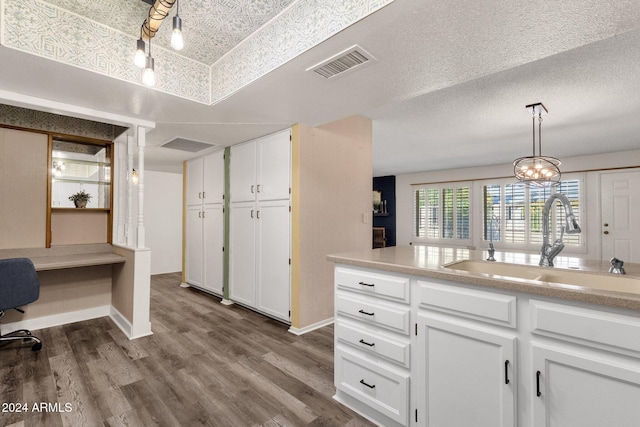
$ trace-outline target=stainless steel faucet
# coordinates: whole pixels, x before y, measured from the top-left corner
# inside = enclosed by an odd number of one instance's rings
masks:
[[[496,261],[494,257],[495,251],[495,250],[493,242],[493,230],[494,222],[497,222],[499,227],[499,219],[496,215],[492,215],[492,217],[490,223],[490,239],[489,246],[488,250],[489,256],[486,261]]]
[[[540,266],[548,266],[553,267],[553,259],[564,249],[563,237],[565,232],[568,234],[577,234],[582,231],[574,215],[569,199],[561,193],[554,193],[546,200],[543,212],[543,241],[541,249],[541,257],[539,263]],[[565,224],[561,229],[560,237],[555,240],[553,244],[549,244],[550,234],[549,220],[551,209],[556,199],[562,203],[565,213]]]

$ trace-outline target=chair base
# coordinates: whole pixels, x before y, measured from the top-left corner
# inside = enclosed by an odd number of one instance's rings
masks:
[[[0,336],[0,347],[8,344],[11,342],[21,340],[25,342],[32,341],[36,341],[31,348],[32,351],[39,351],[42,347],[42,341],[38,338],[32,335],[30,331],[25,329],[20,329]]]

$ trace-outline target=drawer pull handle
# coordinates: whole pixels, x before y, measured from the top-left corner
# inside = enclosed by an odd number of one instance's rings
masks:
[[[508,372],[509,360],[505,360],[504,367],[505,365],[505,384],[509,385],[510,381],[508,377]]]
[[[359,285],[371,287],[374,287],[375,285],[376,284],[372,284],[366,283],[361,281],[360,283],[359,281]]]
[[[361,308],[358,312],[365,315],[370,316],[372,316],[376,313],[372,312],[367,312],[362,309]]]
[[[541,373],[542,372],[538,371],[536,373],[536,393],[539,398],[541,396],[540,385],[540,377]]]
[[[359,342],[365,345],[372,347],[376,344],[374,343],[369,343],[367,342],[362,339],[360,340],[359,341]]]
[[[365,382],[363,378],[362,380],[361,378],[360,383],[371,389],[374,389],[375,387],[375,385],[371,385]]]

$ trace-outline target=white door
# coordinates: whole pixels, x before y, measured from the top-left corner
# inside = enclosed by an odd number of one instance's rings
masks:
[[[217,294],[222,295],[223,279],[223,251],[224,241],[223,236],[224,227],[223,206],[220,204],[205,205],[203,213],[204,261],[204,276],[203,287]]]
[[[633,361],[610,357],[603,354],[596,355],[591,351],[558,349],[532,344],[533,367],[531,382],[533,386],[532,400],[534,427],[600,427],[604,426],[619,427],[637,427],[640,423],[640,364],[637,359]]]
[[[490,329],[456,321],[433,314],[418,313],[418,348],[417,355],[418,375],[416,379],[418,386],[418,425],[434,427],[458,427],[463,426],[486,427],[511,427],[515,425],[516,411],[516,382],[515,336],[499,333]]]
[[[289,195],[290,181],[290,172],[291,168],[290,163],[290,130],[277,133],[267,136],[258,140],[258,148],[257,152],[258,158],[257,194],[258,200],[270,200],[287,199],[291,196]]]
[[[608,260],[614,256],[626,262],[640,263],[640,224],[637,220],[640,209],[640,172],[636,171],[625,172],[605,173],[601,175],[601,223],[602,259]]]
[[[230,152],[230,202],[238,202],[251,201],[255,200],[256,190],[256,146],[255,142],[248,142],[231,147]]]
[[[258,205],[257,218],[257,234],[258,258],[256,275],[258,279],[257,288],[257,309],[272,316],[286,321],[290,321],[290,266],[289,262],[290,256],[290,225],[289,200],[280,201],[263,202]]]
[[[202,211],[201,205],[187,206],[186,217],[186,282],[198,286],[202,286],[203,271],[202,267],[203,257]]]
[[[231,205],[229,223],[230,230],[229,255],[229,291],[231,300],[254,307],[256,299],[255,285],[256,275],[255,262],[256,256],[255,231],[257,216],[255,204],[251,203],[235,203]]]
[[[224,189],[224,151],[219,151],[203,157],[203,199],[205,204],[216,203],[223,203]]]
[[[186,202],[188,206],[202,203],[203,167],[203,162],[202,158],[198,158],[187,161],[187,174],[186,197]]]

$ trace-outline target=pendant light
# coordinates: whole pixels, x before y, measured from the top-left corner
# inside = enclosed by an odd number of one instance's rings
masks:
[[[182,23],[181,19],[179,15],[179,0],[176,0],[176,14],[173,18],[173,29],[171,39],[171,44],[172,48],[179,51],[183,49],[184,45],[182,33]]]
[[[134,64],[139,68],[145,68],[146,62],[146,53],[145,55],[146,46],[141,34],[141,37],[137,41],[137,46],[136,51],[134,57]]]
[[[533,151],[532,156],[521,157],[513,161],[514,167],[514,176],[521,182],[528,186],[539,187],[550,187],[559,185],[561,176],[562,175],[558,166],[562,163],[556,158],[542,155],[541,148],[541,133],[542,115],[548,113],[548,109],[541,103],[527,105],[526,108],[532,113]],[[538,119],[538,147],[536,153],[536,120],[536,116]]]
[[[145,67],[143,71],[142,80],[145,85],[149,87],[154,87],[156,82],[155,78],[154,63],[154,59],[151,54],[151,39],[149,39],[149,53],[146,59]]]

